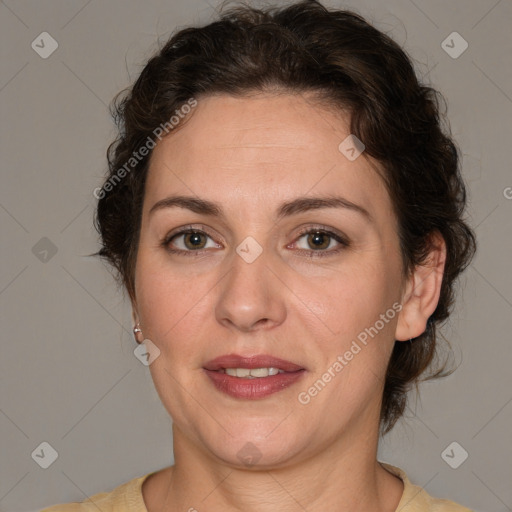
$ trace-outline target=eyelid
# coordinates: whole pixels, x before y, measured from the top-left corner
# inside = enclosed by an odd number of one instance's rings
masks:
[[[185,234],[192,231],[195,232],[203,233],[207,235],[212,239],[218,236],[211,233],[209,228],[203,225],[197,225],[190,224],[192,225],[187,225],[181,226],[177,228],[166,234],[162,242],[164,243],[168,243],[175,237],[179,235]]]
[[[348,246],[350,243],[348,237],[342,233],[335,229],[325,225],[311,225],[301,229],[295,238],[297,239],[306,234],[317,232],[321,232],[341,241],[339,242]]]
[[[286,247],[294,246],[297,242],[297,241],[305,235],[319,232],[335,240],[338,244],[338,246],[332,249],[326,250],[300,249],[296,249],[300,253],[306,253],[312,258],[319,258],[333,256],[348,248],[352,244],[347,236],[336,230],[327,226],[319,225],[315,226],[309,226],[302,229],[291,244]]]

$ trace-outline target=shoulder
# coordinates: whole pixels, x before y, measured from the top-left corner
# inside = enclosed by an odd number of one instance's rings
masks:
[[[99,509],[102,512],[116,512],[120,510],[128,510],[131,512],[147,512],[144,502],[142,492],[142,484],[152,473],[138,477],[120,485],[111,491],[96,494],[81,502],[76,502],[53,505],[40,511],[41,512],[98,512]]]
[[[438,499],[431,496],[422,488],[411,483],[404,471],[392,465],[381,462],[380,463],[384,468],[401,479],[404,484],[404,492],[396,510],[402,512],[473,512],[469,508],[445,499]]]

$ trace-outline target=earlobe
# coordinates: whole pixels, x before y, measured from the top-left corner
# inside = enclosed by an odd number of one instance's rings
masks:
[[[139,315],[137,310],[137,306],[134,300],[132,300],[132,316],[133,334],[136,342],[140,344],[144,341],[144,336],[141,328]]]
[[[446,244],[440,233],[431,235],[431,249],[425,263],[417,266],[407,280],[407,285],[402,297],[402,309],[398,318],[395,334],[395,339],[399,341],[406,341],[419,336],[425,331],[428,320],[435,310],[439,301],[446,259]]]

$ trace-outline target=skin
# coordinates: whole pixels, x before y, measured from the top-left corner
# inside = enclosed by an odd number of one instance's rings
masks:
[[[247,511],[347,510],[354,512],[372,510],[395,511],[403,491],[403,483],[376,462],[379,416],[385,372],[395,340],[406,341],[421,334],[438,302],[445,257],[445,244],[438,238],[428,262],[405,278],[402,270],[396,219],[384,184],[374,167],[377,163],[364,155],[351,162],[337,148],[349,134],[347,115],[321,106],[312,95],[273,92],[236,98],[225,95],[198,97],[198,105],[177,130],[158,143],[151,157],[144,199],[140,240],[136,264],[133,315],[142,328],[141,339],[150,339],[161,353],[149,367],[159,396],[173,420],[175,465],[155,473],[144,482],[143,495],[148,510]],[[216,389],[202,370],[204,363],[229,352],[247,355],[268,354],[291,361],[307,369],[300,382],[262,400],[245,400],[229,397]],[[306,406],[298,401],[298,393],[308,390],[351,345],[359,333],[376,322],[396,302],[403,308]],[[276,211],[281,204],[301,196],[312,197],[338,195],[366,209],[373,220],[347,207],[315,209],[277,220]],[[224,209],[223,219],[176,207],[149,211],[159,200],[177,194],[214,201]],[[323,259],[308,236],[299,234],[301,228],[319,229],[319,225],[341,234],[350,241],[347,247],[328,237],[322,247]],[[194,245],[183,235],[174,238],[167,247],[161,243],[167,236],[190,224],[208,234],[199,239],[203,254],[192,254]],[[250,264],[237,254],[236,248],[249,235],[261,246],[262,254]],[[262,458],[249,468],[236,455],[249,441],[257,447]],[[168,247],[189,251],[188,255],[169,253]]]

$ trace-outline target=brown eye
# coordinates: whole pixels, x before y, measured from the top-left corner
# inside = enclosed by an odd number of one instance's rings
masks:
[[[188,229],[174,234],[166,238],[163,242],[163,246],[170,252],[184,254],[198,252],[202,251],[204,249],[215,248],[219,247],[208,234],[202,231],[194,229]]]
[[[324,249],[328,248],[332,237],[325,233],[321,232],[316,232],[308,234],[307,239],[308,243],[313,250]]]
[[[333,256],[349,246],[350,244],[347,238],[339,234],[325,229],[314,228],[308,230],[302,231],[294,244],[299,253],[304,253],[314,257]]]
[[[185,246],[189,249],[193,250],[196,249],[203,249],[206,244],[206,242],[204,234],[199,232],[191,232],[183,234],[184,238],[183,238]],[[203,238],[203,240],[200,239]]]

